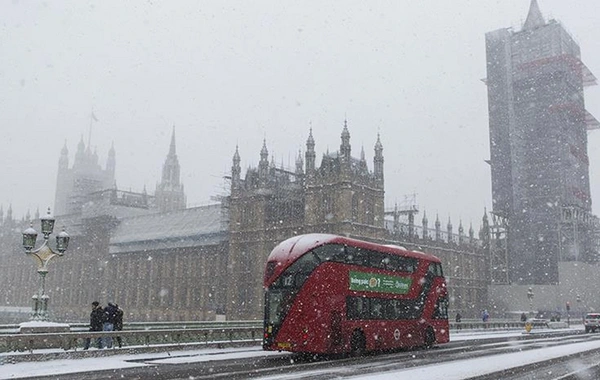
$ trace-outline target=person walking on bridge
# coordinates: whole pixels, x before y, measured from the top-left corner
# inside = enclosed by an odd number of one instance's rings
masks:
[[[103,331],[104,313],[104,309],[100,305],[98,301],[94,301],[91,305],[92,305],[92,310],[90,314],[90,324],[89,331]],[[102,337],[97,337],[96,340],[96,344],[98,349],[102,349]],[[87,337],[85,341],[84,350],[89,349],[91,342],[91,338]]]

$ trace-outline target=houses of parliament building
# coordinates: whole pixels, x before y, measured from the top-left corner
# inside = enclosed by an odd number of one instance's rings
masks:
[[[70,247],[64,256],[52,263],[46,283],[52,320],[69,321],[86,320],[92,300],[115,302],[122,306],[129,321],[228,320],[261,319],[263,311],[262,279],[266,259],[273,247],[291,236],[306,233],[331,233],[387,244],[395,244],[432,253],[443,260],[451,298],[451,310],[474,316],[486,306],[489,269],[485,246],[489,240],[485,214],[481,231],[476,238],[472,225],[466,233],[461,222],[455,234],[450,219],[443,229],[438,217],[431,227],[426,215],[416,223],[417,208],[384,210],[384,165],[383,144],[377,134],[372,164],[366,161],[363,150],[358,158],[353,155],[348,124],[343,122],[339,151],[324,154],[318,162],[312,128],[308,133],[304,155],[297,156],[294,168],[277,167],[269,157],[266,141],[261,145],[258,165],[242,173],[241,158],[237,147],[233,150],[229,193],[216,204],[187,208],[176,149],[176,140],[174,130],[162,171],[162,177],[153,193],[118,190],[115,184],[116,152],[111,146],[105,168],[99,164],[97,154],[81,141],[78,145],[73,164],[69,166],[69,152],[65,145],[60,153],[54,213],[59,226],[64,225],[71,237]],[[0,239],[3,249],[0,253],[0,308],[27,307],[37,288],[38,275],[21,248],[21,232],[33,218],[29,215],[20,220],[14,217],[9,206],[6,213],[0,208]]]

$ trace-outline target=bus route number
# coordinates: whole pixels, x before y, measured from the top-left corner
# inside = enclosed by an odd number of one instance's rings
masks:
[[[399,340],[401,335],[399,329],[395,329],[394,333],[393,333],[395,340]]]

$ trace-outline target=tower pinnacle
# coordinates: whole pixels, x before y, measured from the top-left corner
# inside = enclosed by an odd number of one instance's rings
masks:
[[[545,25],[545,21],[538,5],[537,0],[531,0],[529,11],[525,22],[523,26],[523,30],[531,30],[541,26]]]

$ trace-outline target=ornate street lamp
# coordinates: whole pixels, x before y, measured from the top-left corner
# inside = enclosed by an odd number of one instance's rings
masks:
[[[48,265],[51,259],[57,256],[62,256],[67,249],[70,237],[63,229],[56,237],[56,253],[48,244],[49,237],[52,233],[54,228],[55,220],[50,213],[50,208],[48,208],[47,214],[41,218],[41,228],[44,239],[43,245],[36,249],[34,249],[38,233],[34,230],[32,225],[22,232],[23,238],[23,246],[27,255],[34,258],[38,268],[37,272],[40,276],[40,285],[38,293],[32,297],[33,302],[31,320],[48,321],[48,303],[49,297],[45,293],[45,278],[48,272]]]
[[[530,306],[530,312],[533,317],[533,303],[534,293],[532,287],[530,286],[527,291],[527,296],[529,300]]]

